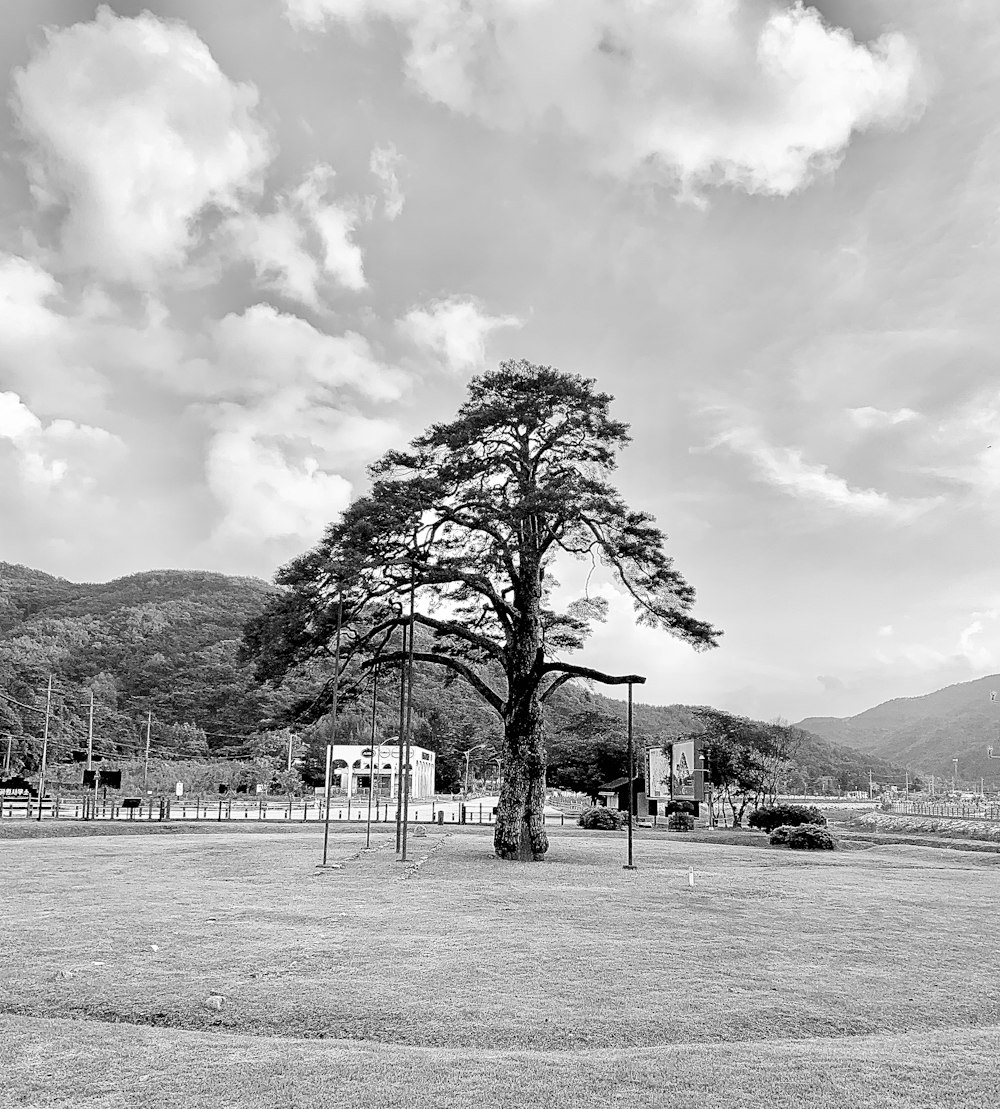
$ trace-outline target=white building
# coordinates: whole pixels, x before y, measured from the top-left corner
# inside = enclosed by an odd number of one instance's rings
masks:
[[[399,773],[398,740],[390,738],[373,748],[363,745],[335,744],[332,748],[332,788],[344,790],[348,798],[362,793],[366,797],[374,776],[375,796],[396,797],[399,786]],[[430,797],[434,794],[435,780],[435,752],[411,744],[411,771],[410,794],[412,798]],[[367,757],[364,752],[373,750],[373,757]]]

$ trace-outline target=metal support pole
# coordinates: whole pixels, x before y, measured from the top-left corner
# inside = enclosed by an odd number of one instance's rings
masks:
[[[332,748],[336,741],[339,686],[341,632],[342,622],[342,592],[338,592],[332,706],[331,741],[327,749],[326,798],[322,866],[327,866],[331,800],[332,768]]]
[[[90,696],[88,734],[88,740],[86,766],[87,771],[92,770],[93,748],[93,730],[94,708],[94,693],[91,689]]]
[[[48,683],[43,738],[43,744],[39,780],[39,803],[37,819],[41,823],[44,795],[44,783],[46,768],[52,688],[52,676],[50,672]]]
[[[145,747],[143,775],[142,793],[145,795],[147,788],[148,768],[150,749],[151,725],[151,709],[147,716],[147,727]]]
[[[633,832],[634,810],[634,764],[633,727],[633,685],[631,680],[628,684],[627,746],[627,755],[628,765],[627,769],[628,789],[628,831],[627,835],[628,849],[628,861],[623,869],[632,870],[638,869],[633,863]]]
[[[411,564],[410,617],[409,644],[407,662],[407,683],[405,737],[405,757],[402,828],[401,861],[405,862],[407,858],[407,842],[408,812],[411,775],[412,715],[413,660],[415,632],[415,569]]]
[[[375,775],[377,771],[377,763],[375,742],[376,732],[376,719],[378,676],[378,665],[374,669],[372,699],[371,740],[369,748],[371,752],[370,761],[369,790],[366,835],[366,849],[370,847],[370,842],[372,807],[372,796],[374,792]]]
[[[401,627],[402,637],[402,652],[400,664],[400,703],[398,737],[397,766],[397,796],[396,819],[396,851],[399,852],[401,848],[402,824],[402,783],[404,744],[405,712],[406,698],[406,664],[407,632],[405,624]]]

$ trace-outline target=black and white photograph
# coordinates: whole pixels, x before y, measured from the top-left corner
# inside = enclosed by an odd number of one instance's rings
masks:
[[[991,0],[1,0],[0,52],[0,1108],[9,1109],[656,1109],[982,1109],[1000,1102],[1000,951],[988,927],[1000,910],[1000,7]]]

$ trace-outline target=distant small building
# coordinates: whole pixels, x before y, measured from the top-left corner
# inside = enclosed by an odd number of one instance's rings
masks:
[[[400,784],[398,740],[389,739],[373,748],[358,744],[337,744],[332,747],[331,786],[343,790],[349,798],[359,794],[367,796],[369,789],[374,788],[376,796],[389,797],[397,796]],[[431,797],[435,792],[436,752],[413,745],[411,749],[411,770],[410,797]],[[370,758],[363,753],[371,749],[373,754]]]
[[[597,791],[598,803],[602,806],[627,812],[628,808],[628,777],[622,777],[602,785]],[[656,814],[656,801],[647,801],[644,778],[638,777],[633,780],[633,812],[636,818],[643,819]]]

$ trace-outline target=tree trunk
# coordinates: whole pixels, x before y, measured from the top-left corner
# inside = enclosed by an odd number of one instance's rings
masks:
[[[498,806],[494,840],[496,857],[514,861],[542,861],[548,849],[548,839],[544,825],[545,779],[545,755],[541,708],[536,692],[524,697],[520,705],[516,706],[505,721],[504,778]]]

